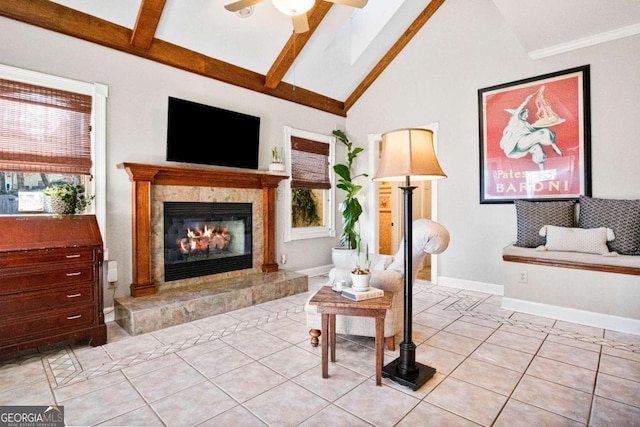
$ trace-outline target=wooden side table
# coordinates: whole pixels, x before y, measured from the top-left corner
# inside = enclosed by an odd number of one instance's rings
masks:
[[[322,378],[328,378],[328,359],[329,347],[331,351],[331,361],[335,363],[335,347],[336,343],[335,330],[336,315],[375,317],[376,329],[375,343],[376,349],[376,385],[381,386],[382,370],[384,355],[383,351],[384,341],[384,319],[387,311],[392,305],[392,293],[385,291],[384,296],[362,301],[353,301],[341,296],[341,294],[332,290],[330,286],[322,286],[310,300],[309,304],[317,306],[322,316]]]

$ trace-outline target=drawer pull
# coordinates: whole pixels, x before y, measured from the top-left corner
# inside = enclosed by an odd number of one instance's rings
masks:
[[[74,254],[72,255],[66,255],[66,258],[78,258],[82,256],[79,254]]]
[[[71,320],[78,319],[82,317],[82,315],[75,315],[73,316],[67,316],[67,320]]]
[[[74,298],[79,297],[83,294],[79,293],[75,293],[77,294],[69,294],[68,293],[67,298]]]
[[[69,277],[74,276],[78,276],[82,274],[81,272],[76,272],[72,273],[66,273],[66,276]]]

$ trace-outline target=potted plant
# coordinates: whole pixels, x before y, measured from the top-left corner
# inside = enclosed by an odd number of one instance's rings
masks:
[[[369,256],[368,245],[366,247],[365,260],[364,267],[361,266],[360,261],[361,256],[360,252],[360,248],[361,240],[358,234],[357,241],[357,247],[356,264],[355,268],[351,271],[352,287],[355,290],[366,290],[369,288],[370,274],[370,260]]]
[[[340,209],[343,219],[343,229],[340,239],[340,247],[333,250],[332,254],[334,266],[338,267],[351,269],[352,265],[351,260],[353,256],[353,251],[358,246],[358,242],[360,235],[358,231],[359,219],[362,212],[362,207],[358,199],[358,194],[362,187],[354,182],[358,177],[367,177],[367,173],[352,176],[353,170],[353,161],[364,149],[360,147],[355,147],[344,132],[340,130],[334,130],[333,134],[347,149],[347,163],[337,164],[333,166],[334,171],[339,177],[336,187],[346,192],[345,199],[340,205]]]
[[[59,185],[53,185],[46,187],[44,191],[45,199],[45,210],[50,213],[69,214],[83,213],[86,207],[90,205],[94,198],[94,196],[87,197],[84,185],[78,184],[67,183]]]
[[[272,161],[269,166],[269,170],[271,171],[275,171],[280,172],[285,171],[284,163],[283,162],[279,150],[275,147],[271,149],[271,151]]]

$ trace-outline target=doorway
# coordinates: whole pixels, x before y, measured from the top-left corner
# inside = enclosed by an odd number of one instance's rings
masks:
[[[400,247],[404,231],[404,202],[403,191],[399,188],[403,183],[383,181],[379,183],[378,223],[379,241],[379,253],[391,255],[395,254]],[[413,192],[413,211],[412,216],[414,220],[420,218],[431,219],[431,207],[432,201],[430,181],[422,181],[412,185],[416,186]],[[431,281],[431,255],[427,255],[421,266],[413,266],[419,269],[418,278]]]
[[[382,181],[378,182],[370,181],[368,206],[371,217],[369,233],[372,245],[382,254],[395,254],[400,247],[404,231],[404,203],[403,192],[399,187],[405,183]],[[436,194],[438,185],[432,181],[418,181],[410,185],[417,187],[413,192],[413,219],[424,218],[436,221],[437,215]],[[369,173],[372,178],[377,170],[380,153],[381,134],[369,134]],[[427,255],[418,272],[418,279],[433,281],[437,276],[437,264],[435,260],[436,255]],[[438,123],[419,127],[432,130],[434,134],[434,144],[437,150],[437,137]]]

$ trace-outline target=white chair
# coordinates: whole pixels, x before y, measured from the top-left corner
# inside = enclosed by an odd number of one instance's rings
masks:
[[[386,345],[391,351],[395,350],[395,337],[402,334],[403,330],[404,306],[404,239],[398,251],[394,256],[384,255],[372,255],[371,279],[370,285],[393,293],[392,306],[385,317],[384,328],[384,336]],[[441,253],[449,244],[449,234],[443,226],[433,221],[425,219],[419,219],[413,222],[413,266],[420,266],[426,254]],[[375,337],[375,319],[368,317],[337,315],[336,320],[336,333],[340,334]],[[305,308],[307,325],[310,329],[311,345],[317,346],[321,328],[321,315],[317,311],[317,306],[311,305],[306,301]],[[329,274],[330,282],[326,285],[330,287],[334,279],[343,277],[349,271],[333,268]],[[418,273],[418,268],[414,268],[412,272],[412,283],[415,283]]]

